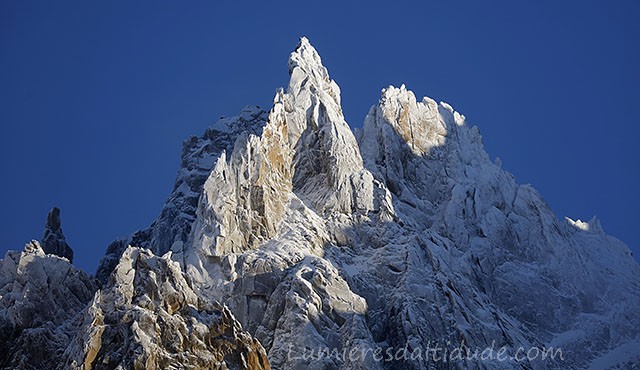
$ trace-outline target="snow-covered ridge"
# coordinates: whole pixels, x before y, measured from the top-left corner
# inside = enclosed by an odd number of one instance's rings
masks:
[[[73,324],[61,324],[69,340],[53,345],[69,367],[107,363],[126,367],[135,364],[200,366],[212,357],[234,367],[374,369],[397,368],[415,369],[448,368],[452,363],[432,362],[428,357],[379,359],[373,357],[303,356],[311,350],[362,351],[430,348],[434,344],[482,349],[493,346],[513,353],[519,348],[561,347],[564,357],[513,362],[461,360],[455,367],[508,369],[516,367],[542,369],[584,368],[605,363],[623,367],[640,362],[640,351],[632,349],[640,336],[640,268],[626,245],[604,233],[597,219],[587,222],[558,219],[532,186],[517,184],[513,176],[486,155],[478,127],[468,125],[464,116],[447,104],[426,97],[419,100],[405,86],[384,88],[379,102],[370,109],[362,129],[352,132],[342,114],[340,91],[309,41],[304,37],[289,57],[290,82],[285,90],[278,90],[269,113],[248,106],[236,117],[222,119],[202,136],[186,140],[175,186],[158,219],[148,228],[110,245],[97,273],[103,287],[75,307]],[[202,327],[231,328],[240,358],[201,343],[212,339]],[[8,288],[17,278],[11,263],[4,261],[0,273]],[[193,328],[196,335],[182,341],[166,340],[165,334],[184,339],[183,327]],[[67,260],[42,254],[43,259]],[[1,296],[0,307],[11,301]]]

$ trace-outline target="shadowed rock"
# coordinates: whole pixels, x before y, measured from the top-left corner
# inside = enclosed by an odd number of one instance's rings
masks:
[[[47,221],[42,241],[42,248],[46,254],[54,254],[58,256],[66,258],[71,262],[73,262],[73,251],[67,243],[62,231],[60,216],[60,209],[54,206],[47,216]]]

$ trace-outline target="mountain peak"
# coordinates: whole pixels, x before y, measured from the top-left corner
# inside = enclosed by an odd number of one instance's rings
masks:
[[[290,55],[288,62],[288,70],[291,78],[286,93],[296,95],[306,95],[309,93],[319,98],[323,97],[330,97],[330,105],[334,106],[342,115],[340,96],[340,88],[330,77],[327,68],[322,64],[322,60],[318,52],[310,43],[307,38],[302,37],[296,48]]]
[[[319,77],[329,77],[325,67],[323,66],[321,58],[316,49],[311,44],[307,38],[303,36],[300,40],[294,51],[290,55],[288,64],[289,66],[289,73],[292,74],[295,68],[298,67],[310,74],[316,71]]]
[[[508,357],[533,349],[542,356],[519,363],[461,359],[456,367],[497,369],[516,367],[541,369],[603,367],[602,362],[621,368],[640,361],[640,288],[640,268],[626,245],[601,231],[598,220],[561,222],[537,191],[528,185],[517,185],[513,176],[489,160],[478,128],[470,125],[450,105],[427,98],[420,99],[404,86],[384,88],[379,103],[372,107],[356,139],[342,113],[338,85],[332,81],[315,48],[303,37],[289,59],[290,82],[286,90],[279,89],[269,114],[251,106],[186,141],[174,189],[152,226],[110,244],[98,270],[101,289],[64,259],[45,254],[35,241],[22,252],[11,251],[0,263],[0,333],[9,333],[8,341],[0,341],[0,368],[29,367],[69,368],[104,367],[202,367],[215,361],[228,368],[357,368],[378,369],[447,367],[447,363],[435,364],[421,350],[434,347],[478,353],[497,348]],[[62,234],[59,208],[49,214],[43,245],[46,252],[64,255],[71,252]],[[372,353],[396,353],[394,359],[376,360]]]
[[[54,254],[66,258],[72,263],[73,257],[73,251],[67,243],[62,231],[60,216],[60,209],[54,206],[48,214],[45,229],[42,240],[42,247],[45,253],[50,254]]]
[[[57,207],[53,207],[48,214],[47,219],[46,228],[54,231],[58,231],[61,230],[60,211],[61,210]]]

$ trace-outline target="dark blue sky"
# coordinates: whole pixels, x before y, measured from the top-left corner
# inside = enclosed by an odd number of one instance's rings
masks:
[[[77,1],[29,1],[9,0],[0,2],[0,172],[0,251],[22,248],[28,240],[41,237],[47,211],[54,205],[61,207],[64,233],[76,254],[76,265],[93,272],[109,241],[148,225],[157,216],[177,172],[182,141],[191,134],[199,134],[221,115],[233,115],[248,103],[269,107],[276,88],[287,84],[287,58],[301,34],[309,37],[342,90],[345,116],[352,126],[361,126],[366,110],[378,100],[381,87],[404,84],[418,95],[448,102],[481,129],[489,155],[502,157],[504,167],[515,174],[519,183],[533,183],[559,216],[586,219],[597,213],[606,231],[628,243],[637,256],[640,252],[640,238],[636,228],[640,225],[639,122],[637,111],[640,94],[640,7],[637,1],[598,1],[400,2],[279,2]]]

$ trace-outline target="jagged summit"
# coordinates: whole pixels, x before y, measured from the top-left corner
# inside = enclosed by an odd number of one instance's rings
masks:
[[[309,74],[322,80],[328,79],[328,73],[325,67],[323,66],[321,58],[316,49],[312,46],[307,38],[303,36],[300,39],[295,49],[291,54],[288,61],[289,73],[291,75],[296,67],[299,67]]]
[[[66,258],[71,262],[73,262],[73,251],[67,243],[62,231],[60,216],[60,209],[54,206],[48,214],[44,233],[42,239],[42,247],[45,253],[50,254],[54,254]]]
[[[603,232],[598,221],[558,220],[539,193],[529,185],[521,185],[486,154],[479,131],[449,105],[426,97],[419,100],[405,86],[385,88],[365,119],[363,127],[354,134],[343,117],[338,84],[331,80],[318,53],[304,37],[289,58],[290,81],[286,89],[277,91],[270,113],[249,106],[237,116],[222,119],[200,136],[186,140],[175,186],[158,219],[148,228],[111,244],[96,273],[103,286],[90,298],[84,293],[60,323],[33,329],[63,340],[47,342],[56,362],[72,368],[98,366],[156,366],[197,367],[215,359],[232,368],[327,369],[503,369],[518,368],[545,369],[603,367],[629,368],[640,361],[640,268],[625,244]],[[39,265],[68,264],[63,258],[45,255],[35,243],[24,252],[8,254],[0,265],[0,321],[0,335],[7,331],[21,342],[3,351],[38,347],[35,335],[14,335],[15,323],[2,318],[29,317],[40,287],[54,271]],[[500,361],[463,360],[436,362],[429,356],[415,353],[435,346],[483,351],[490,347],[513,355],[520,349],[562,348],[564,357]],[[376,359],[373,351],[393,352],[411,348],[413,356]],[[55,278],[55,284],[77,291],[78,279]],[[357,353],[361,356],[309,356],[309,351],[339,354]],[[14,357],[1,366],[17,366]],[[36,361],[22,352],[16,358]]]
[[[639,268],[617,241],[603,234],[576,233],[558,220],[534,188],[516,184],[513,176],[488,159],[478,128],[466,124],[465,117],[450,106],[424,97],[420,102],[405,86],[384,88],[380,102],[370,110],[362,130],[354,135],[342,116],[338,85],[332,81],[316,50],[303,38],[289,60],[290,81],[286,92],[278,92],[262,137],[239,139],[231,155],[221,157],[204,186],[191,243],[186,248],[185,267],[202,294],[228,302],[249,331],[256,334],[266,348],[272,363],[282,368],[327,366],[324,361],[308,362],[292,360],[282,348],[288,343],[350,350],[349,342],[335,343],[334,338],[354,338],[368,346],[402,347],[408,340],[415,346],[425,345],[433,338],[448,338],[452,342],[483,347],[495,340],[506,346],[539,346],[560,341],[575,329],[585,334],[562,343],[572,351],[572,361],[582,364],[629,340],[629,324],[610,319],[610,306],[594,304],[600,291],[609,291],[609,300],[639,301],[629,272]],[[607,343],[599,328],[590,326],[580,312],[596,313],[620,335],[616,344]],[[409,360],[380,365],[364,359],[356,363],[335,361],[337,367],[386,367],[425,368],[428,363]],[[591,244],[601,245],[610,255],[605,262],[594,256],[593,264],[584,267],[574,256],[592,254]],[[613,280],[602,279],[598,264],[610,264],[623,271]],[[534,361],[522,366],[557,367],[553,362]],[[584,342],[596,341],[599,351],[584,350]],[[631,306],[624,306],[636,323],[640,319]],[[550,317],[546,323],[532,322],[532,317]],[[557,312],[556,303],[571,308]],[[340,305],[339,319],[331,312]],[[289,146],[283,145],[282,136],[288,136]],[[602,284],[601,290],[593,290],[593,284]],[[536,305],[529,305],[533,291]],[[302,329],[308,323],[316,329]]]

